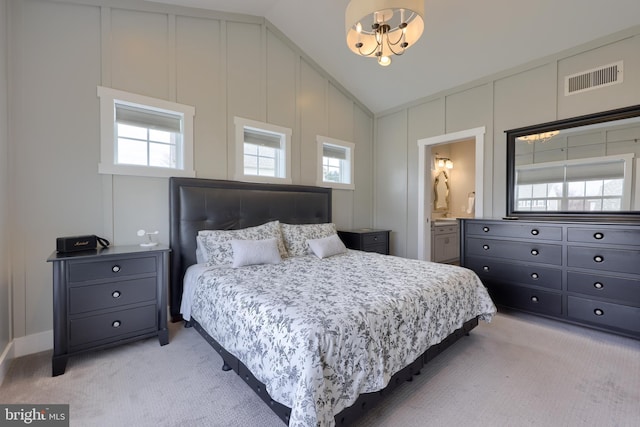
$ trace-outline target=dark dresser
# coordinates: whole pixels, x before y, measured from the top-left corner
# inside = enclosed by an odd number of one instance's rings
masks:
[[[496,304],[507,307],[640,339],[640,223],[567,222],[518,220],[461,219],[461,265],[475,271],[487,287]]]
[[[381,230],[366,228],[361,229],[347,230],[341,230],[337,233],[347,248],[357,250],[372,252],[376,252],[387,255],[389,254],[389,238],[390,230]]]
[[[161,345],[168,344],[167,313],[168,266],[169,248],[164,246],[145,247],[137,246],[115,246],[101,249],[71,253],[54,253],[46,260],[53,263],[53,316],[54,350],[52,360],[52,376],[65,373],[68,357],[86,351],[109,347],[144,338],[157,336]]]

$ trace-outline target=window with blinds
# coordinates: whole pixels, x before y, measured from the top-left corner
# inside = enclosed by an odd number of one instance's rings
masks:
[[[317,136],[318,150],[318,157],[320,161],[318,168],[318,185],[326,186],[345,189],[354,189],[353,170],[354,161],[353,154],[355,145],[351,143],[321,136]]]
[[[174,176],[196,176],[193,167],[193,118],[196,112],[193,107],[103,87],[98,87],[98,95],[100,99],[101,121],[101,162],[98,169],[102,173],[163,177]]]
[[[519,167],[516,172],[516,202],[517,210],[524,211],[561,211],[565,212],[580,211],[600,212],[609,211],[617,211],[628,208],[631,183],[630,170],[633,155],[618,155],[601,158],[578,159],[561,162],[552,162]]]
[[[234,121],[236,129],[236,179],[240,180],[249,181],[283,183],[291,183],[290,174],[290,145],[291,129],[241,118],[235,116]]]
[[[182,141],[183,114],[151,110],[145,107],[119,103],[115,101],[116,130],[115,164],[121,164],[160,167],[176,169],[182,165],[181,151]]]

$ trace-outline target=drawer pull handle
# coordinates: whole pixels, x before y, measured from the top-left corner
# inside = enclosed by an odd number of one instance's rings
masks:
[[[595,282],[593,286],[597,289],[603,289],[604,285],[600,282]]]
[[[483,249],[485,250],[489,250],[490,249],[489,245],[485,245],[487,244],[483,245]]]
[[[484,266],[482,267],[483,271],[484,271],[488,272],[490,269],[490,267],[488,266]]]
[[[120,271],[121,267],[118,265],[114,265],[112,268],[112,272],[117,273]]]
[[[601,316],[604,315],[604,311],[602,309],[598,309],[598,308],[594,310],[594,314],[597,316]]]
[[[113,292],[112,295],[113,298],[119,298],[121,296],[121,292],[116,290],[116,291]]]
[[[489,232],[490,230],[490,228],[485,226],[484,228],[483,226],[483,231],[485,232]]]
[[[532,250],[531,251],[531,255],[536,256],[539,254],[539,251],[535,249],[534,249]]]
[[[539,300],[537,296],[532,296],[531,299],[532,302],[537,303]]]
[[[539,234],[539,230],[537,229],[532,229],[531,232],[531,234],[535,236]]]
[[[595,239],[600,240],[604,238],[604,234],[600,232],[596,232],[593,236]]]
[[[604,261],[604,258],[603,257],[598,255],[593,258],[596,263],[600,263]]]
[[[378,239],[378,236],[374,236],[373,239],[375,241],[379,240]]]
[[[531,276],[532,279],[537,280],[539,276],[537,273],[532,273]]]
[[[121,326],[121,322],[119,320],[115,320],[117,321],[112,322],[112,326],[113,328],[117,328]]]

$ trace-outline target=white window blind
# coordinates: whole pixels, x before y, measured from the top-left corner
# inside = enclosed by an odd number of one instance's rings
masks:
[[[182,115],[172,114],[133,106],[119,103],[116,100],[115,109],[116,122],[118,123],[175,133],[180,133],[182,128]]]
[[[329,144],[323,143],[323,157],[326,157],[341,160],[347,160],[347,148]]]
[[[244,142],[247,143],[271,148],[276,149],[280,149],[281,145],[282,135],[263,131],[257,129],[245,128],[244,131]]]

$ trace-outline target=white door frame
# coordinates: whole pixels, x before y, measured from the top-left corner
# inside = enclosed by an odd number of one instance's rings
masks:
[[[418,259],[430,261],[431,257],[431,227],[427,225],[430,220],[430,213],[427,215],[425,207],[431,206],[431,191],[426,191],[426,174],[431,170],[427,166],[426,156],[428,152],[431,159],[431,146],[459,142],[464,140],[475,139],[475,209],[474,213],[475,217],[482,217],[483,213],[483,188],[484,166],[484,138],[486,131],[485,126],[417,140],[419,150],[418,189],[418,213],[417,217],[418,223]]]

